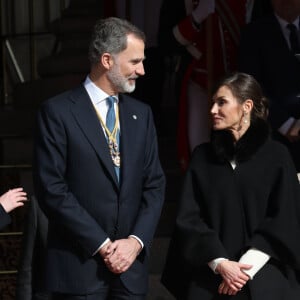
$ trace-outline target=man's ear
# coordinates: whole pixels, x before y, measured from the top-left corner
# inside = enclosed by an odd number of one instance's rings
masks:
[[[111,54],[107,53],[104,53],[101,57],[101,63],[105,69],[109,70],[112,66],[113,64],[113,60]]]

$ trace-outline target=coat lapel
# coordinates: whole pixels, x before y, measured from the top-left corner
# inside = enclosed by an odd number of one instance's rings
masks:
[[[118,187],[118,182],[112,161],[109,152],[108,145],[99,120],[96,113],[91,101],[84,87],[80,86],[79,88],[75,90],[71,96],[71,100],[74,104],[72,108],[72,112],[79,126],[85,135],[87,139],[97,154],[113,180]]]

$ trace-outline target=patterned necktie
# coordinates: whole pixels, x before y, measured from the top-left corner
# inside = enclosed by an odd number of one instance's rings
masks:
[[[300,53],[300,48],[297,33],[297,28],[295,24],[291,23],[287,25],[287,27],[290,31],[289,39],[290,41],[291,50],[294,54],[296,53]]]
[[[111,96],[109,96],[106,100],[108,105],[108,109],[106,117],[106,125],[110,132],[112,133],[115,125],[116,119],[114,107],[114,101],[115,101],[113,97]]]
[[[108,105],[108,109],[106,117],[106,126],[107,128],[110,132],[112,139],[108,136],[108,143],[110,152],[117,176],[119,182],[120,172],[120,162],[119,141],[119,129],[114,127],[116,127],[117,126],[116,121],[116,116],[115,112],[114,105],[115,100],[113,96],[109,96],[106,100]]]

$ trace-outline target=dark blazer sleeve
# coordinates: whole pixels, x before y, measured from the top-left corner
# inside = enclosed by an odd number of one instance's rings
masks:
[[[9,224],[10,224],[11,220],[11,218],[9,214],[5,211],[2,205],[0,205],[0,229],[2,229]]]
[[[151,110],[148,106],[146,120],[148,120],[146,127],[147,128],[144,139],[146,143],[144,148],[145,150],[143,173],[142,197],[138,215],[133,229],[132,234],[138,236],[143,242],[146,248],[149,248],[153,238],[159,219],[164,199],[165,185],[165,177],[160,163],[156,131]]]
[[[48,221],[46,217],[39,207],[36,198],[32,197],[28,208],[28,212],[26,216],[26,226],[23,233],[22,247],[18,271],[16,287],[16,300],[49,299],[48,295],[44,286],[45,265],[48,225]]]

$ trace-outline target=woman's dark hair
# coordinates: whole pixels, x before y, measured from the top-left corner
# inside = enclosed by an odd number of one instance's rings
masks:
[[[264,95],[261,87],[254,77],[248,74],[239,72],[231,73],[219,81],[214,90],[213,94],[222,86],[226,86],[230,89],[232,93],[242,105],[247,99],[251,99],[253,102],[253,108],[251,114],[251,120],[253,121],[257,119],[261,119],[266,120],[268,115],[268,110],[269,106],[268,99]]]

